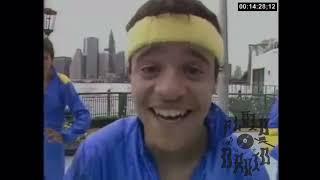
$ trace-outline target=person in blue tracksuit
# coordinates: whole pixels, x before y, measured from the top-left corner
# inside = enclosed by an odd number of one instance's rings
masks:
[[[270,111],[269,114],[268,128],[274,128],[278,129],[278,124],[279,120],[278,113],[279,109],[278,111],[279,102],[279,98],[278,96],[276,97],[275,98]],[[276,145],[275,148],[274,147],[270,153],[271,156],[277,160],[278,160],[278,145]],[[278,135],[278,134],[279,133],[275,134]]]
[[[72,163],[65,176],[64,180],[120,180],[124,179],[129,180],[159,180],[160,175],[159,166],[152,151],[152,147],[147,147],[144,129],[146,128],[140,118],[136,116],[120,119],[101,129],[94,133],[85,140],[78,149]],[[252,171],[256,167],[254,155],[252,151],[239,148],[236,142],[236,138],[232,133],[232,128],[230,128],[225,135],[224,128],[224,123],[228,120],[225,114],[216,104],[211,104],[210,109],[203,125],[208,129],[208,141],[207,148],[203,153],[196,166],[188,178],[194,180],[209,180],[213,179],[234,180],[269,180],[269,176],[264,166],[258,165],[259,171]],[[245,173],[246,166],[244,160],[249,160],[251,168],[251,175]],[[242,161],[238,161],[241,166],[237,171],[237,154],[240,158],[243,153]],[[226,144],[230,139],[233,139],[228,147]],[[228,161],[228,155],[229,151],[232,161]],[[188,133],[192,134],[193,130],[190,128]],[[231,149],[224,155],[224,150]],[[258,159],[257,164],[262,163]],[[200,143],[194,145],[197,147]]]
[[[89,112],[79,97],[74,87],[68,77],[63,74],[56,72],[53,66],[54,51],[52,42],[47,37],[44,40],[44,175],[45,180],[62,180],[64,175],[64,144],[73,142],[78,136],[84,133],[90,125],[91,119]],[[64,130],[63,126],[65,121],[64,113],[66,107],[69,107],[74,117],[74,122],[70,128]]]
[[[279,110],[279,98],[280,97],[276,96],[270,110],[268,118],[269,119],[268,124],[268,128],[276,129],[275,133],[271,134],[277,138],[278,138],[278,128],[279,118],[278,114]],[[279,159],[279,146],[277,143],[274,148],[271,150],[270,155],[272,157],[278,161]],[[278,173],[277,171],[276,178],[279,179]]]
[[[214,13],[208,10],[200,1],[194,0],[183,1],[179,0],[149,0],[141,7],[127,25],[128,37],[128,45],[126,56],[129,65],[128,69],[137,116],[119,119],[89,136],[79,147],[73,160],[65,175],[64,180],[178,180],[182,179],[203,180],[221,179],[226,180],[239,180],[244,179],[265,180],[269,178],[262,160],[248,148],[238,145],[233,129],[232,122],[220,108],[211,102],[211,98],[216,88],[219,69],[223,64],[224,46],[217,19]]]
[[[278,115],[279,97],[277,97],[279,96],[275,97],[274,101],[271,107],[271,110],[270,110],[268,118],[269,118],[268,125],[269,128],[278,128],[278,117],[279,119]]]

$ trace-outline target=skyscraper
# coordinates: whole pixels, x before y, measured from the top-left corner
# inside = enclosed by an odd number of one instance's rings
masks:
[[[81,79],[86,79],[87,75],[86,74],[86,59],[87,59],[85,55],[83,55],[81,61]]]
[[[86,79],[97,79],[98,77],[98,60],[99,52],[98,39],[94,37],[89,37],[84,40],[84,54],[86,57],[85,63],[86,65]]]
[[[115,41],[114,39],[112,29],[109,36],[109,46],[107,50],[108,50],[109,54],[109,65],[108,63],[109,71],[107,72],[111,73],[115,73],[115,55],[116,51],[115,46]]]
[[[99,53],[99,74],[98,78],[101,79],[106,79],[108,71],[109,70],[108,66],[109,60],[108,62],[109,57],[109,53],[105,51],[101,53]]]
[[[73,79],[84,79],[85,77],[85,72],[83,68],[83,64],[84,58],[81,49],[77,49],[74,55],[73,59],[71,63],[70,70],[70,78]]]
[[[54,68],[55,66],[56,71],[64,74],[68,76],[70,75],[70,70],[69,72],[71,62],[71,58],[70,57],[66,57],[62,56],[63,57],[55,57],[53,62]]]
[[[125,72],[125,55],[124,51],[120,51],[122,52],[119,52],[116,54],[114,63],[115,65],[114,69],[116,74],[117,75],[121,77],[123,77]]]

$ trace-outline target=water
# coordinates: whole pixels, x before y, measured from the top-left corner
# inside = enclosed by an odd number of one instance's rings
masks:
[[[73,83],[74,86],[78,93],[91,93],[104,92],[108,92],[109,89],[110,91],[111,92],[131,92],[131,84],[127,83]]]
[[[76,90],[80,93],[91,93],[102,92],[106,92],[109,90],[112,92],[131,92],[131,84],[129,83],[73,83],[73,86],[74,84]],[[241,89],[241,93],[250,94],[252,93],[253,86],[251,85],[229,84],[229,93],[233,93],[237,94]],[[262,87],[264,91],[264,93],[269,94],[273,94],[277,92],[278,90],[278,86],[270,85],[266,85]]]

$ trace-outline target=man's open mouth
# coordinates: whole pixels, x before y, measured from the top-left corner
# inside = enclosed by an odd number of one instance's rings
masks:
[[[191,110],[166,110],[162,109],[150,108],[151,112],[157,117],[159,117],[164,120],[173,121],[180,120],[178,119],[186,118],[191,112]]]

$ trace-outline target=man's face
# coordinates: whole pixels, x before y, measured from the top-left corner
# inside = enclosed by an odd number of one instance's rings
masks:
[[[45,76],[49,74],[50,70],[50,68],[52,65],[53,61],[49,53],[48,52],[44,52],[44,72]]]
[[[139,117],[142,121],[144,125],[145,139],[151,139],[154,146],[168,151],[175,150],[184,146],[191,140],[198,136],[204,128],[204,120],[209,110],[210,106],[212,93],[215,86],[214,75],[214,59],[205,51],[201,49],[185,43],[165,43],[143,48],[132,57],[132,63],[130,76],[132,87],[132,91],[135,101],[135,106]]]

